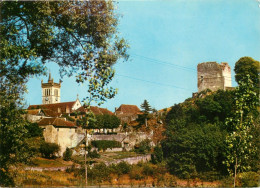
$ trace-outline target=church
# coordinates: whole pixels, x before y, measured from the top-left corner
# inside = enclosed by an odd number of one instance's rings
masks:
[[[27,108],[27,112],[26,117],[28,121],[33,122],[37,122],[40,127],[43,128],[43,135],[46,142],[57,143],[60,147],[60,155],[62,155],[66,148],[72,148],[77,146],[84,138],[85,134],[81,127],[76,127],[76,120],[82,117],[86,111],[78,98],[74,101],[66,102],[61,102],[60,98],[61,94],[60,90],[61,88],[61,82],[55,83],[53,78],[51,77],[51,73],[49,73],[48,83],[43,83],[43,79],[41,82],[42,94],[42,104],[35,105],[31,105]],[[113,113],[107,109],[91,106],[91,111],[95,114],[106,114],[113,115]],[[76,112],[83,115],[73,116],[71,115]]]

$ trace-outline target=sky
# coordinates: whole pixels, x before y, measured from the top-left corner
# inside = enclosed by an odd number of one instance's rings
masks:
[[[223,62],[227,62],[230,66],[232,70],[232,86],[236,86],[233,70],[236,62],[242,57],[249,56],[256,60],[260,61],[260,0],[167,0],[125,1],[121,0],[116,3],[117,9],[117,13],[121,16],[118,29],[122,37],[126,39],[130,46],[129,53],[130,57],[127,62],[123,62],[119,61],[114,67],[116,71],[116,75],[111,84],[113,87],[118,88],[118,94],[112,99],[105,102],[101,107],[107,108],[113,112],[118,107],[122,104],[130,104],[140,106],[142,102],[146,99],[152,107],[158,110],[169,107],[182,102],[186,99],[192,96],[192,93],[197,92],[197,64],[210,61]],[[75,101],[78,93],[80,101],[86,96],[86,88],[76,83],[74,77],[69,78],[64,78],[61,87],[61,102]],[[41,87],[41,80],[47,83],[47,76],[37,77],[31,78],[27,84],[28,92],[25,97],[27,105],[38,104],[42,104]],[[53,63],[49,63],[47,66],[50,70],[55,82],[58,82],[60,78],[57,66]]]

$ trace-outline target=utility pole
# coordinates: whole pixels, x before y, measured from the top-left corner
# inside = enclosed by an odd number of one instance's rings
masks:
[[[87,136],[88,138],[88,132],[86,128],[85,142],[85,162],[84,160],[85,164],[85,185],[87,188],[87,152],[88,140]]]
[[[89,114],[86,114],[87,118],[86,121],[87,119],[86,124],[86,128],[85,143],[85,185],[87,188],[87,153],[88,139],[88,131],[87,127],[88,129]]]

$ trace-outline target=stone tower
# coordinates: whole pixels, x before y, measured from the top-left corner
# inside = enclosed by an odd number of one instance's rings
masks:
[[[41,82],[42,92],[42,104],[47,104],[60,103],[60,92],[61,82],[57,83],[54,83],[53,78],[51,78],[51,73],[49,73],[49,76],[48,83],[43,83],[43,79]]]
[[[219,89],[225,90],[230,88],[232,87],[231,82],[231,70],[229,65],[227,64],[229,63],[223,63],[223,62],[219,64],[216,62],[204,62],[206,63],[201,63],[197,65],[197,72],[198,88],[198,92],[200,92],[206,89],[209,89],[213,91],[217,91]]]

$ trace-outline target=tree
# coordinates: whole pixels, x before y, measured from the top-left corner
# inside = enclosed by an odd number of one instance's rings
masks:
[[[147,120],[149,112],[153,111],[152,110],[152,109],[147,100],[143,100],[145,101],[141,104],[140,108],[141,107],[142,110],[143,108],[142,112],[145,113],[139,117],[139,119],[143,119],[144,117],[145,121],[146,128],[147,126]]]
[[[48,158],[54,158],[57,153],[58,153],[60,149],[59,145],[58,145],[55,143],[50,143],[46,142],[41,145],[39,150],[43,157]]]
[[[116,89],[108,86],[115,74],[115,72],[112,66],[120,59],[127,60],[128,56],[127,52],[128,46],[123,38],[119,37],[117,32],[118,16],[115,11],[112,1],[99,0],[101,1],[34,1],[30,2],[20,1],[0,1],[1,12],[0,29],[1,34],[0,47],[0,68],[1,110],[6,112],[1,118],[1,134],[6,136],[1,137],[1,145],[4,144],[12,151],[2,152],[0,157],[5,163],[5,171],[18,157],[10,158],[10,153],[13,156],[20,155],[23,150],[19,150],[23,142],[23,135],[26,130],[20,116],[20,110],[23,100],[22,94],[26,91],[25,85],[30,76],[36,76],[46,73],[46,63],[51,62],[57,63],[60,67],[60,73],[61,77],[75,75],[78,83],[88,82],[87,87],[87,91],[90,95],[85,98],[86,101],[104,101],[113,97],[116,93]],[[11,139],[15,140],[7,144],[6,140]],[[86,123],[91,118],[87,117]],[[90,106],[88,102],[87,109]]]
[[[141,104],[140,108],[141,106],[142,112],[144,112],[146,114],[147,114],[152,111],[152,109],[147,100],[143,100],[145,101]]]
[[[153,154],[151,156],[151,160],[153,164],[161,163],[163,159],[163,153],[162,149],[160,145],[156,145],[158,146],[155,146]]]
[[[72,150],[67,147],[63,154],[63,158],[66,162],[67,161],[71,160],[72,154]]]
[[[236,103],[236,110],[235,114],[231,117],[227,119],[226,124],[231,130],[229,134],[226,139],[227,149],[227,157],[224,163],[227,165],[230,175],[234,176],[234,187],[236,186],[236,182],[237,174],[251,168],[250,160],[252,155],[256,152],[256,147],[252,144],[253,136],[251,130],[253,127],[253,117],[257,107],[259,105],[259,101],[257,93],[255,90],[254,83],[251,79],[250,75],[247,75],[239,81],[239,85],[236,89],[235,97]]]
[[[234,72],[235,70],[235,74],[236,72],[235,78],[238,83],[245,77],[247,76],[245,75],[250,75],[250,77],[253,82],[255,87],[258,88],[259,88],[259,82],[260,66],[260,62],[253,59],[254,58],[248,57],[242,57],[236,62]]]
[[[26,137],[30,136],[30,130],[28,131],[25,127],[30,127],[29,122],[25,121],[22,117],[24,113],[21,106],[22,102],[21,98],[19,97],[24,91],[23,85],[14,85],[7,79],[2,80],[4,84],[1,83],[0,92],[0,186],[14,186],[14,182],[12,176],[9,172],[10,166],[20,162],[28,162],[28,160],[32,154],[29,147],[25,141]]]

